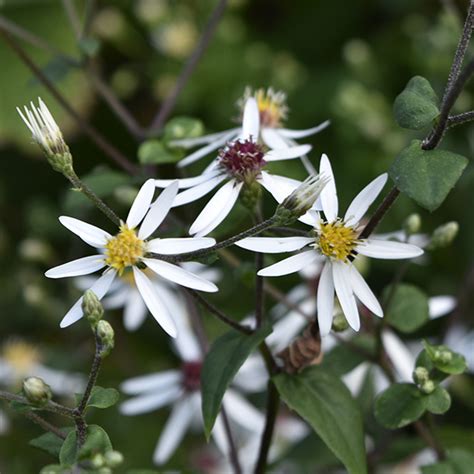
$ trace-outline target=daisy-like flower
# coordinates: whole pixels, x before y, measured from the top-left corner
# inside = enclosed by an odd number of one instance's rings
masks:
[[[102,269],[106,268],[102,275],[90,288],[101,300],[109,290],[116,276],[130,272],[138,291],[150,312],[166,332],[174,338],[176,335],[176,328],[169,310],[162,302],[162,297],[145,272],[145,268],[167,280],[186,287],[208,292],[214,292],[218,290],[214,284],[174,264],[146,256],[152,251],[163,255],[184,253],[210,247],[215,244],[214,238],[149,238],[163,221],[168,213],[179,189],[176,181],[167,187],[151,205],[155,190],[154,182],[151,178],[141,188],[131,207],[126,222],[122,223],[118,233],[114,236],[101,229],[71,217],[62,216],[58,219],[66,228],[77,235],[85,242],[98,250],[97,255],[81,258],[48,270],[45,276],[52,278],[75,277],[90,274]],[[80,319],[83,315],[81,306],[82,296],[68,312],[61,322],[61,327],[67,327]]]
[[[294,140],[316,134],[329,126],[329,120],[309,129],[299,130],[286,129],[282,127],[287,118],[288,110],[286,103],[286,95],[282,92],[275,92],[272,88],[264,89],[259,89],[253,92],[251,88],[247,87],[243,96],[237,103],[242,115],[242,126],[234,128],[221,132],[190,139],[183,139],[172,141],[171,145],[187,148],[203,145],[204,146],[186,157],[178,163],[178,167],[184,167],[204,157],[223,146],[226,142],[234,140],[245,135],[245,113],[249,99],[253,99],[257,106],[257,111],[261,127],[260,134],[252,135],[255,140],[261,138],[264,144],[271,149],[282,149],[297,145]]]
[[[381,175],[364,188],[351,203],[343,218],[338,217],[338,200],[334,178],[329,159],[323,154],[320,165],[320,173],[329,180],[321,193],[320,198],[324,219],[317,211],[310,211],[299,219],[312,226],[314,235],[310,237],[251,237],[236,243],[240,247],[262,253],[277,253],[304,250],[297,254],[259,271],[259,276],[280,276],[296,272],[317,261],[322,261],[323,267],[318,287],[317,307],[319,328],[322,336],[327,335],[331,329],[334,306],[334,298],[336,294],[344,314],[350,326],[358,332],[361,325],[356,301],[356,297],[371,311],[379,317],[383,317],[383,311],[376,297],[351,261],[359,254],[372,258],[389,259],[400,259],[413,258],[422,254],[423,250],[411,244],[388,241],[371,237],[364,239],[359,239],[361,219],[380,193],[387,179],[387,174]]]
[[[301,183],[282,176],[272,175],[264,169],[268,162],[297,158],[307,153],[311,150],[311,145],[304,145],[274,149],[266,153],[261,145],[257,142],[260,126],[260,119],[256,100],[251,97],[246,101],[243,119],[243,126],[239,138],[230,142],[220,150],[218,156],[206,169],[201,176],[179,180],[179,188],[188,188],[176,196],[173,207],[180,206],[196,200],[207,194],[224,182],[226,182],[209,201],[191,226],[190,234],[199,236],[206,235],[218,226],[230,212],[236,202],[243,187],[257,182],[270,192],[278,200],[282,200]],[[171,180],[155,180],[156,187],[163,187],[168,186]],[[287,185],[292,186],[290,191]]]
[[[121,389],[124,393],[134,396],[121,405],[120,410],[123,415],[136,415],[150,412],[171,404],[172,410],[156,446],[153,458],[154,462],[159,465],[164,463],[170,458],[185,435],[186,431],[193,426],[202,426],[200,380],[200,376],[203,360],[203,355],[189,322],[184,304],[180,302],[175,308],[175,320],[178,327],[178,336],[172,341],[182,362],[180,369],[163,371],[133,378],[126,381],[121,385]],[[248,432],[262,433],[264,424],[264,416],[250,404],[234,389],[228,389],[222,402],[230,421]],[[224,454],[228,454],[229,447],[225,433],[222,417],[219,414],[212,432],[212,436],[218,447]]]

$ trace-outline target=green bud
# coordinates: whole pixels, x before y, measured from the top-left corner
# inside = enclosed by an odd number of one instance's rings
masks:
[[[118,466],[122,464],[124,460],[123,454],[118,451],[113,450],[105,453],[104,457],[105,461],[105,464],[109,467],[113,468]]]
[[[253,179],[245,182],[241,192],[239,196],[240,201],[242,205],[251,211],[254,211],[257,205],[261,195],[261,186],[257,181]]]
[[[437,228],[432,234],[431,241],[428,246],[428,249],[432,250],[449,246],[453,241],[458,233],[459,227],[457,222],[452,221],[445,224]]]
[[[105,459],[103,455],[99,453],[95,453],[91,459],[91,464],[93,468],[97,469],[103,467],[105,463]]]
[[[332,324],[332,329],[336,332],[342,332],[346,330],[349,326],[347,321],[343,313],[339,312],[334,316]]]
[[[99,299],[93,291],[89,289],[84,294],[82,304],[82,309],[84,314],[93,328],[95,328],[100,319],[103,317],[104,311],[103,307]]]
[[[66,176],[70,176],[74,174],[73,163],[72,156],[69,151],[62,153],[46,154],[49,163],[54,170],[61,173]]]
[[[51,387],[44,382],[41,378],[37,377],[27,377],[23,382],[23,390],[24,394],[28,401],[37,406],[43,406],[51,400],[52,396],[52,392]]]
[[[413,380],[418,384],[422,384],[428,381],[429,379],[429,372],[425,367],[419,366],[420,367],[416,367],[413,373]]]
[[[451,351],[449,350],[435,350],[434,355],[434,360],[440,362],[444,363],[448,363],[452,361],[453,355]]]
[[[101,343],[102,347],[101,352],[101,356],[104,357],[108,355],[114,346],[114,331],[112,327],[108,322],[104,320],[100,320],[97,325],[96,329],[96,333]]]
[[[421,225],[421,218],[419,214],[415,213],[413,213],[406,218],[403,225],[403,228],[407,235],[411,235],[416,233],[420,231]]]
[[[435,389],[436,387],[435,383],[431,380],[427,380],[422,384],[420,388],[423,393],[428,394],[432,393]]]

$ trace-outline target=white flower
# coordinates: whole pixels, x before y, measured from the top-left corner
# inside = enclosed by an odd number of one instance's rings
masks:
[[[245,121],[245,111],[250,99],[255,99],[259,121],[261,125],[260,137],[265,145],[272,149],[282,150],[297,145],[294,140],[316,134],[330,125],[328,120],[317,126],[303,130],[295,130],[282,128],[282,123],[287,117],[286,95],[281,92],[276,92],[271,88],[265,90],[260,88],[253,93],[251,89],[247,88],[242,99],[238,103],[243,115],[242,123]],[[178,167],[184,167],[202,158],[223,146],[229,141],[245,136],[245,123],[240,126],[221,132],[195,138],[171,141],[171,145],[189,148],[201,145],[205,145],[179,162]],[[255,140],[259,140],[259,134],[252,135]],[[309,174],[315,170],[308,169]],[[308,161],[304,160],[305,166]]]
[[[60,222],[84,241],[100,252],[95,255],[78,259],[46,271],[46,277],[53,278],[73,277],[90,274],[106,267],[104,273],[90,288],[101,300],[109,290],[117,274],[121,275],[125,271],[131,271],[137,289],[150,312],[166,332],[174,338],[176,335],[176,329],[172,317],[153,284],[143,270],[145,266],[150,270],[165,279],[186,287],[208,292],[214,292],[218,290],[214,284],[174,264],[161,260],[147,257],[149,251],[164,255],[184,253],[210,247],[216,243],[212,238],[156,238],[148,240],[165,218],[177,193],[178,186],[176,182],[170,184],[151,205],[155,190],[154,182],[150,179],[141,188],[131,207],[126,222],[122,224],[118,233],[114,236],[103,230],[74,218],[63,216],[59,218]],[[81,306],[82,298],[80,298],[61,321],[61,327],[67,327],[83,317]]]
[[[232,142],[228,143],[219,153],[218,157],[206,168],[202,175],[196,177],[179,180],[179,187],[188,189],[178,194],[173,204],[173,208],[196,200],[209,193],[225,181],[225,183],[213,196],[192,224],[189,232],[193,235],[203,236],[209,233],[219,225],[231,211],[238,198],[243,187],[257,182],[270,192],[278,200],[282,200],[300,184],[298,181],[277,175],[272,175],[263,169],[268,162],[297,158],[309,152],[311,145],[304,145],[274,149],[266,153],[257,141],[260,128],[260,121],[257,103],[254,98],[249,98],[245,106],[242,129],[238,138]],[[156,187],[163,187],[168,186],[171,180],[155,180]]]
[[[134,415],[151,412],[167,405],[172,405],[171,414],[162,432],[154,452],[153,461],[159,465],[165,463],[171,456],[189,428],[196,424],[202,424],[201,411],[200,375],[203,359],[202,352],[189,324],[184,304],[180,303],[175,309],[175,318],[178,329],[178,336],[172,341],[182,362],[181,369],[163,371],[133,378],[126,381],[121,385],[121,389],[124,393],[134,396],[121,405],[120,410],[123,415]],[[264,424],[264,416],[251,405],[233,389],[228,389],[224,397],[223,405],[230,420],[234,423],[248,431],[262,433]],[[219,415],[211,435],[221,451],[227,454],[229,449],[221,415]]]
[[[351,260],[359,254],[374,258],[389,259],[401,259],[417,257],[422,254],[423,250],[411,244],[393,242],[370,237],[366,239],[359,239],[360,221],[370,206],[378,196],[386,181],[388,175],[384,174],[374,180],[357,195],[350,205],[342,219],[338,217],[338,200],[333,173],[327,155],[321,157],[320,174],[329,179],[320,196],[321,207],[324,213],[324,220],[317,211],[310,211],[299,219],[313,227],[315,237],[251,237],[236,243],[240,247],[263,253],[277,253],[295,251],[306,248],[304,251],[259,271],[259,276],[280,276],[296,272],[317,261],[324,263],[318,287],[317,307],[319,328],[322,336],[327,335],[331,329],[334,305],[334,297],[336,293],[344,314],[350,326],[358,332],[361,325],[355,296],[371,311],[379,317],[383,317],[383,311],[375,296]]]

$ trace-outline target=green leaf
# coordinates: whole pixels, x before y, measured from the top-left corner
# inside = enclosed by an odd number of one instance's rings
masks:
[[[438,103],[439,103],[437,96],[428,80],[420,76],[414,76],[407,84],[404,90],[395,98],[393,109],[396,122],[402,127],[407,129],[418,130],[426,127],[432,125],[433,120],[439,115]]]
[[[460,374],[466,371],[467,365],[465,357],[451,350],[448,346],[442,345],[431,345],[425,340],[423,343],[426,353],[431,360],[435,368],[447,374],[453,375],[456,374]],[[443,353],[449,353],[450,357],[447,359],[443,358]]]
[[[468,162],[465,157],[445,150],[422,150],[420,141],[416,140],[399,154],[389,170],[390,175],[399,190],[405,193],[423,207],[431,211],[437,209],[445,199],[460,177]]]
[[[422,474],[472,474],[474,462],[474,455],[471,453],[462,449],[456,448],[447,451],[446,460],[438,463],[421,467]]]
[[[182,154],[174,151],[169,150],[161,141],[154,139],[143,142],[139,147],[138,152],[138,156],[140,163],[145,164],[158,164],[175,163],[182,158]]]
[[[103,409],[108,408],[114,405],[118,402],[120,396],[118,391],[113,388],[103,388],[99,386],[95,386],[92,391],[91,395],[87,404],[88,407],[94,407]]]
[[[88,425],[86,439],[83,445],[80,450],[78,458],[81,459],[87,459],[91,458],[94,454],[99,453],[104,453],[113,449],[112,444],[108,435],[103,428],[97,425]]]
[[[167,141],[186,138],[194,138],[203,135],[204,131],[204,127],[202,121],[194,118],[182,116],[183,117],[176,117],[170,120],[166,125],[164,129],[164,140]]]
[[[387,287],[384,291],[383,298],[385,301],[391,297],[385,317],[386,321],[392,326],[403,333],[410,333],[417,330],[427,322],[429,318],[429,313],[428,298],[425,293],[415,286],[408,284],[398,284],[392,295],[392,286]]]
[[[59,454],[59,460],[62,465],[72,465],[75,463],[77,456],[77,442],[76,431],[72,430],[64,441],[61,447]]]
[[[350,473],[360,474],[367,473],[362,418],[357,403],[351,396],[349,391],[339,378],[327,372],[320,367],[310,367],[295,376],[283,373],[276,376],[273,379],[282,398],[289,407],[294,410],[309,423],[322,440],[341,461]]]
[[[207,437],[209,437],[219,411],[224,394],[237,372],[253,350],[271,333],[271,328],[267,326],[262,328],[250,335],[248,335],[232,330],[224,334],[215,340],[205,358],[202,369],[201,375],[202,409],[205,431]]]
[[[58,458],[62,446],[65,441],[51,432],[47,432],[38,437],[31,440],[29,442],[30,445],[37,448],[42,450],[52,455],[53,457]],[[60,429],[64,434],[68,433],[75,428],[71,427]]]
[[[419,419],[425,411],[426,405],[424,397],[416,386],[412,384],[399,384],[397,383],[392,385],[378,396],[375,402],[374,414],[378,422],[385,427],[391,429],[396,429],[407,425]]]
[[[425,396],[426,406],[427,410],[434,414],[443,414],[448,411],[451,405],[451,398],[448,392],[442,386],[437,386],[435,390],[430,394]]]
[[[27,404],[20,402],[14,400],[9,403],[10,408],[16,412],[19,413],[24,413],[30,411],[34,409],[35,408]]]
[[[440,462],[438,463],[430,465],[422,466],[421,465],[421,470],[422,474],[455,474],[451,466],[448,462]]]

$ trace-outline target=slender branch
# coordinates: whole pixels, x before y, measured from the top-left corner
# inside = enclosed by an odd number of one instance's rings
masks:
[[[81,38],[86,37],[89,33],[90,27],[91,27],[95,9],[96,7],[96,0],[86,0],[86,4],[84,14],[83,25],[81,33]]]
[[[474,110],[471,110],[471,111],[449,116],[448,121],[448,126],[447,124],[448,129],[455,127],[455,126],[463,124],[474,120]]]
[[[63,7],[65,11],[76,38],[79,38],[81,30],[81,23],[74,5],[71,0],[62,0]]]
[[[219,0],[207,23],[199,40],[194,50],[184,66],[178,78],[174,88],[162,104],[160,109],[150,125],[150,133],[155,133],[161,129],[172,111],[180,94],[191,76],[200,59],[207,48],[214,34],[218,24],[227,6],[227,0]]]
[[[233,468],[235,474],[241,474],[242,472],[234,439],[232,433],[228,417],[224,406],[221,406],[221,413],[223,421],[224,429],[226,435],[229,443],[229,458]]]
[[[24,414],[26,418],[30,419],[33,422],[38,425],[46,431],[51,432],[59,438],[65,440],[67,436],[57,427],[53,425],[47,421],[39,415],[33,412],[25,412]]]
[[[24,50],[8,32],[0,25],[0,32],[9,46],[55,98],[58,102],[65,110],[76,122],[80,127],[96,144],[99,148],[119,166],[130,174],[136,174],[138,171],[138,167],[132,163],[116,148],[111,144],[93,127],[76,112],[62,94],[58,90],[55,86],[35,63],[30,58]]]
[[[435,451],[438,460],[444,460],[446,456],[443,447],[441,446],[434,433],[434,427],[428,421],[425,423],[421,420],[417,420],[414,424],[416,430],[420,436],[426,443],[429,446]],[[429,416],[424,419],[429,420]]]

